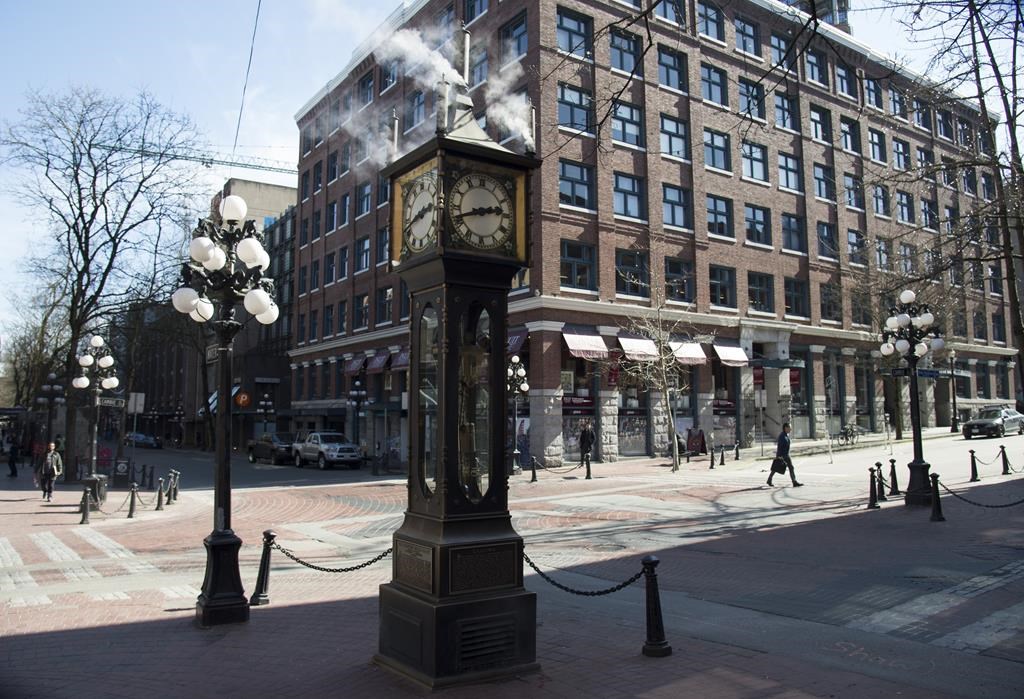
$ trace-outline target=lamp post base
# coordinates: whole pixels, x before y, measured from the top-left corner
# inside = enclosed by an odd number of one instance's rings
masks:
[[[201,627],[209,627],[224,624],[248,622],[250,613],[249,604],[244,594],[239,569],[238,555],[242,542],[231,529],[215,530],[203,540],[207,551],[206,569],[201,593],[197,600],[196,613],[196,623]]]
[[[909,472],[909,484],[905,492],[905,506],[931,506],[932,498],[932,491],[929,479],[930,464],[923,461],[912,461],[908,464]]]

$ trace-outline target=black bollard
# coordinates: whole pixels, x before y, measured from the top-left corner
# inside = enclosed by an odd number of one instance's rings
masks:
[[[881,506],[877,505],[875,482],[875,470],[872,466],[869,470],[869,502],[867,506],[868,509],[877,509]]]
[[[588,456],[585,462],[586,470],[585,480],[592,480],[591,469],[591,464]]]
[[[1006,452],[1005,446],[1001,445],[1000,448],[1000,452],[1002,463],[1002,475],[1011,475],[1008,458]]]
[[[174,476],[173,481],[173,498],[176,502],[179,496],[180,471],[173,471]]]
[[[89,486],[85,486],[81,506],[81,512],[82,516],[79,524],[90,524],[89,514],[91,507],[90,491]]]
[[[537,482],[537,459],[534,455],[531,458],[531,478],[530,482],[533,483]]]
[[[734,460],[736,461],[740,460],[740,445],[738,443],[735,445],[735,449]]]
[[[156,511],[160,511],[164,510],[164,499],[163,478],[159,478],[159,484],[157,490],[157,498]]]
[[[940,502],[939,485],[939,475],[933,472],[930,476],[932,483],[932,509],[930,521],[946,521],[943,515]]]
[[[884,480],[881,474],[882,472],[882,466],[881,462],[876,462],[876,501],[879,502],[888,501],[885,492],[885,485]]]
[[[720,458],[719,465],[724,467],[725,463],[725,448],[723,444],[720,448]]]
[[[263,549],[260,562],[255,590],[249,601],[250,606],[259,606],[269,604],[270,600],[268,593],[269,585],[269,574],[271,555],[271,549],[277,534],[271,530],[265,530],[263,533],[264,538],[263,543]]]
[[[976,482],[980,480],[977,469],[977,464],[976,459],[975,450],[971,449],[970,451],[971,459],[971,475],[970,482]]]
[[[128,519],[134,518],[136,510],[137,484],[134,482],[132,482],[130,492],[130,500],[129,509],[127,517]]]
[[[688,451],[685,452],[686,459],[686,463],[689,464],[690,462],[691,453]]]
[[[897,496],[901,494],[898,486],[895,459],[890,459],[890,490],[888,494],[890,496]]]
[[[660,562],[656,556],[648,555],[642,559],[643,572],[646,578],[646,606],[647,638],[642,649],[643,655],[650,657],[665,657],[672,654],[672,649],[666,640],[657,581],[656,568]]]
[[[154,490],[154,478],[155,466],[148,466],[148,476],[147,487],[150,491]],[[143,465],[144,471],[147,466]]]

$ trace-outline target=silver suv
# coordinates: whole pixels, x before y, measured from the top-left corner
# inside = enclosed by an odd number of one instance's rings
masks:
[[[297,443],[294,450],[294,457],[295,465],[300,468],[307,462],[315,463],[320,470],[340,464],[344,464],[353,469],[358,469],[363,461],[358,446],[348,441],[342,433],[332,432],[310,432],[304,441]]]

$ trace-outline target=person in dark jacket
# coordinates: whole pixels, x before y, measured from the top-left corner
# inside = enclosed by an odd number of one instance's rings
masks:
[[[12,442],[9,446],[9,456],[8,460],[10,472],[8,477],[16,478],[18,474],[17,469],[17,464],[19,456],[17,445]]]
[[[581,466],[587,466],[589,469],[592,449],[595,442],[595,435],[592,429],[589,421],[585,421],[582,426],[579,436],[579,444],[581,455]]]
[[[776,459],[784,462],[788,469],[791,480],[794,487],[801,487],[803,484],[797,481],[795,477],[794,467],[790,455],[791,440],[789,434],[792,431],[789,422],[783,424],[777,443]],[[775,474],[774,467],[768,478],[767,483],[770,487],[773,485],[772,481]]]
[[[52,497],[53,483],[63,472],[63,465],[61,457],[55,448],[55,444],[51,442],[39,468],[39,475],[38,479],[42,490],[44,500],[51,501]]]

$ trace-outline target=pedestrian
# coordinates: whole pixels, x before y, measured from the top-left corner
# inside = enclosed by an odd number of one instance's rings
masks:
[[[52,501],[53,481],[63,473],[63,463],[60,455],[56,450],[56,443],[50,442],[48,446],[48,450],[44,457],[40,466],[38,479],[43,493],[43,499],[47,501]]]
[[[17,469],[17,464],[19,456],[17,446],[12,443],[8,445],[9,456],[8,460],[10,472],[8,477],[16,478],[18,474]]]
[[[788,469],[791,480],[794,487],[801,487],[803,484],[797,481],[795,477],[794,467],[790,455],[791,439],[789,435],[791,431],[791,424],[787,422],[782,425],[782,431],[779,436],[777,443],[776,457],[772,465],[770,474],[767,481],[767,485],[772,486],[772,482],[773,478],[776,473],[783,473]]]
[[[578,440],[581,456],[580,466],[590,467],[591,459],[591,453],[595,440],[595,435],[592,429],[590,421],[586,420],[582,425]]]

